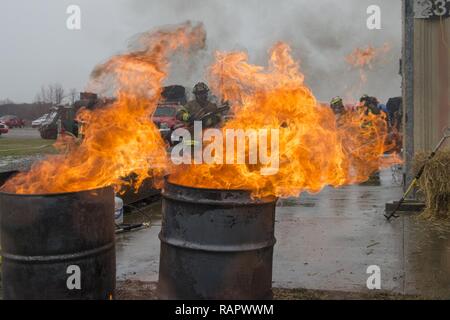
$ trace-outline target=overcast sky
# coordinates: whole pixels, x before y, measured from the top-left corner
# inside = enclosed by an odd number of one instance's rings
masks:
[[[31,102],[42,85],[60,82],[65,89],[83,90],[95,65],[106,60],[110,56],[125,51],[129,40],[136,34],[163,25],[177,24],[188,20],[204,22],[208,36],[208,51],[201,54],[193,65],[182,70],[174,70],[168,82],[177,82],[189,86],[204,77],[204,68],[210,61],[213,50],[247,50],[253,62],[264,63],[267,58],[267,50],[277,41],[286,41],[292,46],[295,57],[299,59],[308,84],[320,100],[327,100],[336,95],[346,96],[347,88],[358,84],[358,72],[349,68],[344,57],[357,47],[371,45],[379,47],[388,42],[392,48],[382,63],[375,66],[368,74],[368,85],[357,94],[366,93],[384,98],[400,95],[399,61],[401,50],[401,0],[395,0],[220,0],[45,0],[17,0],[11,1],[1,0],[0,5],[0,100],[8,98],[16,102]],[[382,29],[373,31],[366,29],[366,9],[371,4],[379,5],[382,10]],[[71,3],[81,7],[81,30],[73,31],[66,28],[67,8]]]

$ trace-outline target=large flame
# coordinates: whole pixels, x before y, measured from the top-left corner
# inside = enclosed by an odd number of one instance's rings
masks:
[[[157,129],[151,121],[150,116],[156,107],[163,81],[167,76],[169,65],[168,56],[178,49],[196,49],[204,46],[206,36],[202,25],[194,25],[187,23],[180,26],[143,34],[138,39],[139,49],[133,52],[115,57],[93,70],[94,85],[114,84],[117,99],[113,104],[93,111],[81,110],[77,118],[84,123],[85,139],[79,144],[73,141],[68,149],[68,153],[50,156],[44,160],[33,165],[29,172],[19,174],[5,184],[2,191],[26,194],[68,192],[92,189],[110,185],[119,186],[126,183],[123,178],[132,173],[137,174],[136,187],[146,178],[156,173],[160,173],[167,165],[165,145]]]
[[[236,165],[207,164],[179,166],[171,177],[172,182],[189,186],[220,189],[242,189],[253,190],[253,195],[259,197],[272,195],[286,197],[299,195],[302,191],[318,192],[327,185],[338,186],[365,181],[375,170],[399,161],[395,156],[384,157],[384,153],[392,146],[386,145],[387,129],[386,119],[382,116],[366,114],[361,110],[348,113],[337,120],[330,108],[320,106],[311,91],[304,83],[304,76],[299,70],[299,64],[291,57],[289,45],[278,43],[271,49],[268,67],[263,67],[250,64],[246,52],[216,53],[216,63],[210,68],[209,77],[213,91],[230,101],[234,107],[235,117],[225,125],[222,131],[229,129],[279,129],[279,172],[274,175],[261,175],[261,165],[235,164]]]
[[[123,178],[133,173],[137,176],[136,186],[153,174],[161,175],[172,169],[171,181],[189,186],[222,189],[247,189],[253,191],[254,196],[274,195],[284,197],[299,195],[302,191],[318,192],[327,185],[338,186],[365,181],[375,170],[399,161],[395,156],[383,157],[384,153],[392,146],[386,144],[387,129],[386,120],[383,116],[365,114],[362,110],[348,113],[337,120],[330,108],[319,105],[311,91],[304,83],[304,76],[299,70],[299,64],[291,57],[289,45],[277,43],[270,51],[269,63],[267,67],[249,64],[247,54],[240,52],[216,53],[216,62],[209,68],[209,79],[213,92],[231,102],[235,116],[222,130],[279,129],[279,171],[272,175],[261,175],[262,164],[213,164],[207,165],[169,166],[164,143],[150,118],[159,98],[162,85],[169,68],[169,56],[178,49],[196,49],[204,47],[205,33],[201,25],[193,26],[188,23],[173,29],[144,34],[139,37],[139,49],[127,54],[117,56],[96,68],[93,73],[93,86],[114,86],[117,100],[109,106],[91,111],[82,109],[77,116],[85,125],[85,139],[81,142],[64,142],[67,151],[63,154],[51,156],[33,166],[30,172],[19,174],[5,184],[2,191],[26,194],[65,192],[85,190],[111,185],[119,186],[127,182]],[[253,152],[245,145],[247,155]]]

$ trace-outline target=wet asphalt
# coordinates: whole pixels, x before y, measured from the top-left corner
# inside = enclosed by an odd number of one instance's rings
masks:
[[[391,170],[382,171],[380,185],[360,186],[349,186],[339,189],[327,188],[317,195],[304,194],[298,198],[280,200],[276,212],[276,234],[277,242],[274,249],[273,270],[273,286],[279,288],[295,288],[363,293],[367,292],[368,266],[379,266],[381,281],[381,290],[388,292],[423,296],[429,298],[450,298],[450,228],[420,219],[417,214],[403,213],[399,219],[387,222],[383,215],[386,202],[397,200],[401,197],[402,189],[393,182]],[[117,236],[117,280],[133,280],[153,282],[158,280],[159,255],[160,246],[158,235],[161,225],[159,203],[155,203],[146,213],[152,217],[152,227]],[[149,220],[144,216],[133,216],[135,220]]]
[[[444,299],[450,298],[450,227],[440,222],[430,222],[419,218],[417,214],[403,213],[399,219],[387,222],[383,215],[386,202],[400,199],[402,191],[393,178],[391,170],[381,172],[381,180],[379,185],[349,186],[338,189],[327,188],[317,195],[302,194],[299,198],[284,199],[279,201],[276,212],[276,234],[277,242],[274,249],[273,270],[273,286],[279,288],[295,288],[363,293],[368,292],[366,282],[369,276],[367,270],[369,266],[378,266],[381,272],[381,289],[388,292]],[[161,202],[156,202],[139,212],[126,216],[126,221],[131,222],[151,221],[151,227],[128,233],[117,235],[117,277],[119,281],[130,280],[153,282],[158,281],[159,254],[160,246],[158,235],[161,225]],[[30,138],[38,138],[36,129],[15,129],[11,134]],[[31,163],[34,159],[20,159]]]

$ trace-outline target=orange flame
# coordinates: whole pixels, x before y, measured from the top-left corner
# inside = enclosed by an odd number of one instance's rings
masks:
[[[387,53],[391,50],[391,46],[386,42],[382,47],[376,48],[370,45],[365,48],[357,48],[345,57],[346,62],[353,68],[359,70],[359,83],[351,88],[347,94],[347,97],[349,101],[353,100],[353,94],[357,92],[360,93],[366,83],[368,79],[367,74],[368,71],[373,69],[374,65],[383,61],[383,59]]]
[[[385,54],[391,50],[390,46],[387,42],[386,44],[379,48],[375,48],[370,45],[365,48],[357,48],[350,54],[346,58],[347,63],[356,68],[366,68],[371,69],[374,63],[378,60]]]
[[[78,145],[74,140],[68,149],[68,153],[50,156],[32,166],[29,172],[19,174],[5,184],[1,191],[25,194],[35,194],[78,191],[92,189],[110,185],[120,186],[126,183],[122,178],[134,173],[138,176],[136,187],[146,178],[159,173],[167,167],[165,145],[155,125],[151,122],[150,117],[156,107],[163,81],[167,76],[169,64],[168,57],[178,49],[194,49],[203,48],[205,41],[205,33],[202,25],[194,25],[187,23],[175,28],[142,34],[139,38],[139,50],[127,54],[116,56],[96,68],[93,73],[93,86],[108,85],[108,81],[113,84],[116,90],[117,101],[108,106],[92,111],[85,109],[80,111],[77,116],[85,125],[85,139]]]
[[[265,176],[260,174],[261,165],[236,164],[232,165],[206,164],[183,166],[177,167],[171,178],[172,182],[188,186],[219,189],[245,189],[252,190],[255,197],[273,196],[287,197],[299,195],[302,191],[318,192],[327,185],[337,187],[347,184],[365,181],[374,171],[400,161],[394,156],[384,157],[385,151],[392,147],[385,144],[387,133],[386,119],[382,116],[367,115],[362,111],[349,112],[339,119],[339,124],[330,109],[319,105],[309,88],[304,83],[304,76],[299,70],[299,64],[291,57],[289,45],[278,43],[271,49],[268,67],[263,67],[250,64],[246,52],[216,53],[216,61],[210,69],[209,78],[213,91],[231,102],[234,109],[235,117],[225,125],[222,131],[229,129],[279,129],[279,171],[275,175]],[[246,144],[247,158],[251,151]]]
[[[383,116],[367,115],[361,111],[351,112],[337,119],[328,107],[321,106],[304,82],[304,76],[299,70],[299,64],[292,58],[289,47],[283,43],[277,44],[271,49],[268,68],[249,64],[247,54],[240,52],[216,53],[216,62],[210,67],[209,78],[213,92],[231,102],[236,116],[224,126],[223,131],[230,129],[279,129],[279,172],[268,176],[261,175],[262,164],[208,165],[193,165],[170,168],[163,142],[157,129],[149,119],[159,99],[162,83],[168,72],[170,54],[179,49],[196,49],[204,47],[205,35],[202,25],[194,26],[188,23],[173,30],[160,31],[142,35],[139,39],[141,48],[131,53],[114,57],[94,70],[92,86],[114,85],[118,100],[107,107],[93,111],[81,110],[78,115],[79,120],[86,123],[84,140],[79,144],[74,141],[70,142],[66,154],[51,156],[33,166],[30,172],[19,174],[7,182],[2,191],[29,194],[80,191],[111,185],[119,186],[125,183],[122,178],[132,173],[137,175],[136,187],[146,178],[152,175],[161,175],[172,169],[171,181],[189,186],[226,189],[252,189],[254,196],[274,195],[284,197],[297,195],[303,191],[318,192],[327,185],[336,186],[365,181],[370,174],[382,167],[399,161],[395,156],[383,157],[384,152],[392,146],[386,144],[387,126]],[[246,146],[247,156],[253,151]]]

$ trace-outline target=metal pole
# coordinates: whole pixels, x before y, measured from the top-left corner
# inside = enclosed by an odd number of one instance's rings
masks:
[[[398,203],[396,207],[389,215],[387,213],[385,216],[389,222],[391,218],[398,218],[395,212],[399,211],[402,205],[406,200],[411,192],[413,192],[419,181],[424,172],[425,168],[429,161],[431,161],[436,155],[439,150],[447,139],[450,138],[450,128],[447,128],[444,132],[444,134],[442,138],[433,150],[429,156],[427,160],[422,166],[415,177],[413,179],[402,198]]]
[[[412,168],[412,164],[415,152],[414,147],[414,0],[402,0],[403,4],[402,8],[403,20],[403,38],[402,61],[402,72],[403,78],[402,82],[404,121],[404,128],[403,132],[404,136],[404,158],[405,162],[404,173],[404,192],[413,180],[414,176]]]

